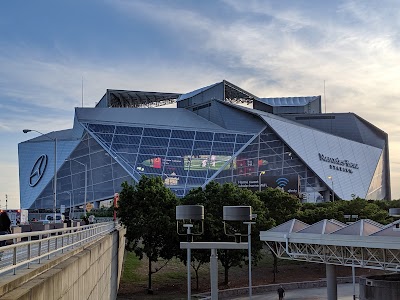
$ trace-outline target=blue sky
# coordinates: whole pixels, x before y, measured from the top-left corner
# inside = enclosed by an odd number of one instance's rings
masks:
[[[394,0],[364,1],[253,1],[231,0],[182,1],[74,0],[63,1],[43,0],[29,1],[15,0],[0,2],[0,168],[0,205],[5,206],[5,193],[9,198],[9,207],[18,207],[19,200],[17,144],[35,136],[22,134],[22,129],[29,128],[43,132],[71,128],[73,120],[73,108],[81,105],[81,83],[84,78],[84,106],[94,106],[108,88],[152,91],[187,92],[225,79],[260,97],[323,95],[324,79],[326,83],[326,112],[354,112],[389,133],[392,193],[394,198],[400,198],[400,120],[399,116],[400,83],[400,3]]]

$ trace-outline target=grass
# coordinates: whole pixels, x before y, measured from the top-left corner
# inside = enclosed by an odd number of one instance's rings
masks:
[[[148,279],[147,268],[148,263],[147,259],[141,260],[132,252],[125,251],[125,254],[123,270],[122,279],[123,282],[137,283],[146,283]],[[161,282],[173,282],[182,280],[186,277],[185,268],[184,264],[178,259],[173,259],[163,268],[157,272],[152,275],[152,280],[154,283]],[[153,264],[153,270],[156,265],[159,266],[160,264]]]
[[[125,251],[125,258],[123,270],[122,281],[137,284],[142,283],[146,283],[148,279],[147,272],[147,259],[141,260],[132,252]],[[153,283],[172,283],[179,282],[186,279],[186,267],[180,260],[175,258],[168,262],[166,266],[152,275],[152,279]],[[267,267],[271,268],[273,264],[273,258],[269,251],[264,250],[263,257],[256,265],[260,267]],[[278,266],[304,264],[304,262],[299,261],[278,259]],[[209,269],[208,263],[201,267],[199,271],[201,275],[207,274]],[[153,264],[153,270],[155,266],[161,264]],[[243,267],[246,268],[245,264]],[[192,271],[194,275],[193,268]]]
[[[142,263],[136,255],[132,252],[125,251],[124,264],[122,277],[122,281],[127,282],[136,282],[141,281],[146,279],[146,277],[145,277],[138,272],[138,270]]]

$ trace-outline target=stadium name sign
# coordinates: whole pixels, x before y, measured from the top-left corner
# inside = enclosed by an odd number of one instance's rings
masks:
[[[353,163],[347,160],[341,160],[338,158],[334,158],[326,156],[322,155],[324,154],[319,153],[319,159],[322,161],[330,163],[335,165],[330,165],[331,170],[332,169],[350,173],[354,173],[353,172],[351,168],[355,169],[359,169],[359,167],[357,163]]]

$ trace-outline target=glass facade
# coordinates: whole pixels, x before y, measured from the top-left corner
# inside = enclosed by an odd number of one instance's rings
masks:
[[[64,204],[66,207],[77,206],[84,204],[85,186],[85,178],[87,175],[87,202],[90,202],[112,198],[115,193],[120,191],[121,183],[125,181],[131,182],[132,178],[121,166],[118,162],[117,162],[91,137],[86,133],[79,144],[59,169],[57,173],[57,208]],[[52,209],[54,204],[53,191],[53,180],[51,180],[30,207],[31,209],[40,208],[47,208]],[[85,164],[87,167],[87,172],[85,172]]]
[[[120,126],[99,124],[83,124],[86,128],[112,156],[120,162],[133,178],[140,180],[140,175],[155,176],[161,176],[165,184],[180,197],[184,196],[192,188],[204,185],[219,171],[229,169],[234,162],[234,155],[252,139],[255,135],[227,132],[223,133],[217,132],[141,127]]]
[[[317,191],[324,185],[290,148],[268,127],[259,135],[224,132],[226,133],[204,131],[125,126],[87,123],[83,124],[87,131],[81,141],[58,171],[57,184],[57,207],[84,204],[85,178],[85,165],[87,165],[87,202],[99,201],[112,198],[119,191],[122,181],[137,182],[142,175],[151,176],[161,176],[164,182],[177,196],[182,197],[192,189],[203,186],[212,180],[222,183],[229,182],[237,182],[238,178],[245,176],[258,176],[262,170],[266,176],[298,175],[301,192]],[[52,208],[54,203],[53,192],[53,184],[51,180],[30,208]]]
[[[228,169],[223,170],[216,176],[215,180],[220,183],[229,182],[237,182],[237,179],[243,176],[258,176],[260,172],[265,171],[264,176],[276,176],[299,175],[300,192],[311,192],[315,187],[319,187],[325,185],[315,175],[285,144],[270,128],[267,128],[259,135],[242,151],[237,155]]]

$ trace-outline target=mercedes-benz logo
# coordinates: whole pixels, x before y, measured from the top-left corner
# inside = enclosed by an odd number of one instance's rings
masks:
[[[32,187],[36,186],[39,182],[43,175],[46,169],[48,159],[47,155],[43,154],[37,159],[31,171],[29,179],[29,185]]]

